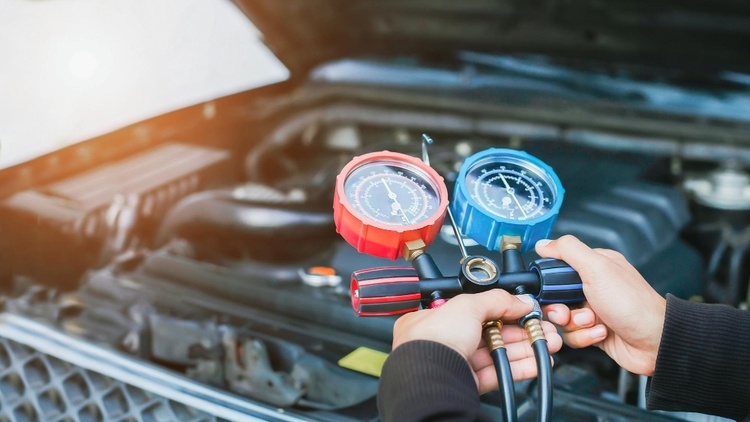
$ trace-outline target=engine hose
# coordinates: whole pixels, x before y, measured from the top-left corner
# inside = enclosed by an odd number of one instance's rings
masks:
[[[550,420],[550,416],[553,404],[551,374],[551,361],[546,339],[541,339],[533,342],[532,346],[534,353],[536,362],[538,378],[537,386],[538,390],[538,421],[543,422]]]
[[[359,335],[366,332],[369,339],[391,343],[394,318],[357,318],[352,311],[351,304],[335,298],[311,296],[311,289],[282,289],[258,283],[250,284],[246,277],[235,275],[218,266],[171,254],[166,250],[161,250],[148,256],[143,263],[139,280],[147,286],[158,286],[174,284],[203,292],[207,295],[230,300],[245,309],[257,308],[306,322],[304,327],[319,325]],[[197,304],[204,301],[199,295],[185,300],[195,300]]]
[[[501,334],[502,322],[498,321],[490,321],[483,324],[483,331],[485,342],[490,350],[490,354],[497,374],[501,403],[500,403],[503,415],[503,422],[516,422],[517,418],[516,411],[514,391],[514,384],[508,356]]]
[[[290,206],[283,206],[264,204],[237,198],[231,191],[218,190],[201,192],[188,196],[176,204],[165,217],[157,234],[155,244],[161,246],[193,225],[203,225],[226,230],[230,232],[266,237],[303,239],[308,238],[314,239],[327,236],[331,237],[334,232],[333,216],[330,211],[314,211],[304,210],[302,205]]]

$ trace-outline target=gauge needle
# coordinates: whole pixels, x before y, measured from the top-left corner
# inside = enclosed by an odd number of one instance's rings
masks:
[[[506,188],[506,190],[511,196],[520,210],[524,216],[524,218],[528,218],[528,216],[523,209],[514,192],[514,189],[510,187],[505,177],[502,173],[499,173],[500,176]]]
[[[390,188],[388,184],[385,179],[381,179],[381,180],[386,188],[386,189],[388,192],[388,197],[392,200],[396,201],[397,204],[396,197],[396,195]]]
[[[395,211],[401,211],[404,219],[408,225],[412,225],[401,205],[398,201],[396,195],[390,188],[388,184],[385,179],[381,179],[386,188],[388,192],[388,196],[393,202],[392,208],[393,207]]]

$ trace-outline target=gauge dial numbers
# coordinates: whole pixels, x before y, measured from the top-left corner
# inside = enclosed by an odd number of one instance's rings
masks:
[[[487,211],[503,219],[523,221],[537,218],[546,214],[555,202],[556,196],[555,184],[545,172],[530,163],[520,163],[510,158],[499,164],[487,158],[474,164],[466,173],[466,185],[470,196],[476,203]]]
[[[378,223],[393,226],[410,226],[424,221],[431,216],[440,204],[437,189],[431,181],[417,170],[409,168],[399,163],[391,162],[375,161],[362,166],[356,169],[347,177],[344,185],[346,196],[356,211]]]
[[[334,220],[337,230],[347,242],[361,252],[380,257],[395,259],[402,255],[404,243],[421,238],[427,246],[438,234],[448,206],[448,193],[442,178],[430,167],[417,158],[395,152],[383,151],[356,157],[343,168],[337,179],[334,194]]]
[[[461,232],[489,250],[497,250],[501,248],[503,236],[517,236],[521,238],[521,252],[528,250],[539,240],[548,236],[559,212],[565,191],[560,180],[551,167],[539,159],[523,151],[501,148],[490,148],[466,158],[459,172],[455,187],[451,209]]]

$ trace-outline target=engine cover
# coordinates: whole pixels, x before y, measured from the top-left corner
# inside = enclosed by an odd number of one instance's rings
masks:
[[[17,193],[0,203],[0,268],[13,274],[28,276],[42,282],[64,288],[74,287],[85,270],[108,258],[103,256],[105,243],[110,242],[108,247],[124,249],[131,240],[129,232],[137,232],[141,237],[141,242],[149,242],[150,222],[158,221],[171,206],[181,198],[216,182],[224,172],[219,172],[229,159],[229,153],[222,150],[175,143],[170,143],[118,162],[106,165],[49,185]]]

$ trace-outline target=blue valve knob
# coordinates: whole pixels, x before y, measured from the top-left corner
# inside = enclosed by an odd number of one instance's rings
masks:
[[[536,241],[548,237],[563,202],[564,188],[552,168],[537,158],[525,152],[510,149],[492,148],[477,153],[467,158],[461,168],[456,182],[451,209],[460,231],[490,250],[499,250],[502,235],[521,236],[521,253],[532,247]]]
[[[539,279],[540,289],[536,297],[539,302],[543,304],[552,303],[578,303],[586,300],[583,291],[583,283],[578,273],[566,263],[561,260],[549,258],[546,258],[533,261],[529,267],[530,271],[536,273]]]

